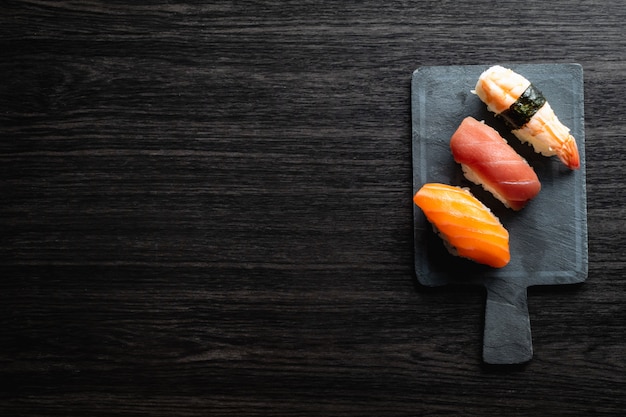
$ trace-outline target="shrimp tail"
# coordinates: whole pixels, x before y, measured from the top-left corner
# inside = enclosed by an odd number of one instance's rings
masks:
[[[575,139],[572,135],[568,135],[568,138],[564,142],[562,147],[557,151],[557,155],[562,162],[570,169],[575,170],[580,168],[580,159],[578,150],[577,145]]]

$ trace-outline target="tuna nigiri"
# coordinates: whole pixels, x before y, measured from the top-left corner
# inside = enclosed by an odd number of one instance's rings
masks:
[[[477,184],[482,185],[484,189],[490,192],[506,206],[518,211],[525,206],[527,202],[536,196],[541,189],[541,185],[535,172],[529,165],[499,134],[495,129],[471,117],[466,117],[452,136],[450,142],[451,151],[456,162],[460,163],[464,173],[467,179]]]
[[[557,155],[566,166],[573,170],[580,168],[580,158],[575,138],[569,133],[569,129],[560,122],[550,105],[540,91],[523,76],[509,69],[496,65],[488,69],[481,74],[475,87],[475,91],[479,98],[487,105],[488,109],[504,119],[512,130],[513,134],[523,142],[530,143],[534,148],[535,152],[548,156]]]
[[[510,261],[509,240],[509,234],[495,215],[466,189],[439,183],[427,183],[414,195],[414,202],[424,213],[429,222],[433,225],[446,244],[449,251],[454,255],[464,257],[479,263],[498,268],[504,267]]]

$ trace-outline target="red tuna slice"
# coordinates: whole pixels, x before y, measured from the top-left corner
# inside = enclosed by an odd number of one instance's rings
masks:
[[[500,135],[495,129],[471,117],[466,117],[451,138],[450,145],[453,156],[456,162],[461,164],[465,177],[491,193],[506,206],[519,211],[533,198],[540,192],[541,185],[535,172],[529,165]]]

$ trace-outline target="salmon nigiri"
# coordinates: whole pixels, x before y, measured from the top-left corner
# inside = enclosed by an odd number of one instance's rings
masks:
[[[444,241],[449,251],[454,255],[464,257],[479,263],[498,268],[504,267],[510,261],[509,240],[509,234],[494,214],[467,190],[462,188],[438,183],[427,183],[414,195],[414,201],[422,210]]]
[[[482,185],[484,189],[490,192],[506,206],[518,211],[525,206],[527,202],[536,196],[541,189],[541,185],[535,172],[524,159],[511,147],[504,140],[495,129],[471,117],[466,117],[452,136],[450,142],[451,151],[456,162],[460,163],[467,179],[477,184]]]
[[[515,136],[523,142],[531,144],[536,152],[548,156],[557,155],[568,168],[574,170],[580,168],[580,158],[575,138],[570,134],[570,130],[560,122],[547,100],[537,88],[526,78],[510,69],[495,65],[486,70],[481,74],[475,87],[475,92],[486,105],[488,109],[506,121]]]

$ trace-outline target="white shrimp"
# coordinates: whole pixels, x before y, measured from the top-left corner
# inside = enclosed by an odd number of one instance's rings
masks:
[[[487,105],[488,109],[497,115],[504,116],[517,104],[520,97],[528,91],[535,94],[539,94],[540,101],[530,101],[526,103],[533,109],[521,108],[516,115],[530,116],[530,118],[513,127],[512,133],[520,140],[531,144],[536,152],[549,156],[557,155],[564,164],[571,169],[578,169],[580,165],[580,159],[575,139],[569,132],[568,128],[561,123],[548,103],[527,79],[511,70],[495,65],[482,73],[475,87],[475,91],[479,98]],[[532,108],[534,104],[538,108]]]

